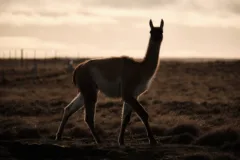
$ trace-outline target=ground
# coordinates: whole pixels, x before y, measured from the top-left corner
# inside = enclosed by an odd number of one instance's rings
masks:
[[[240,158],[240,60],[161,60],[159,69],[151,87],[139,100],[149,114],[151,127],[158,142],[157,146],[150,146],[146,137],[146,133],[143,125],[134,112],[125,135],[126,147],[118,147],[117,138],[119,133],[122,102],[108,98],[100,93],[95,118],[97,131],[105,143],[101,145],[96,145],[83,119],[84,110],[77,111],[69,120],[65,128],[62,141],[56,142],[54,138],[63,113],[63,109],[72,99],[76,95],[77,91],[72,82],[72,72],[67,70],[67,60],[59,59],[50,59],[48,60],[37,60],[38,68],[37,74],[33,68],[34,60],[24,60],[22,66],[19,60],[0,60],[0,151],[0,155],[6,159],[84,159],[88,160],[97,159],[113,160],[118,159],[180,159],[191,160],[226,159],[230,160]],[[83,60],[74,60],[74,66]]]

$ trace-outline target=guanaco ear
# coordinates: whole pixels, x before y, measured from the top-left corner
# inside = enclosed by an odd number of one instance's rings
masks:
[[[151,19],[150,18],[149,24],[151,29],[154,28],[153,24]]]
[[[162,20],[161,18],[160,28],[163,28],[164,24],[163,18]]]

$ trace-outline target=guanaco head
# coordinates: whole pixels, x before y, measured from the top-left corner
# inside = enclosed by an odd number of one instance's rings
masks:
[[[154,27],[151,18],[149,22],[149,23],[151,30],[150,29],[151,38],[155,41],[161,41],[163,37],[163,29],[164,23],[163,19],[161,20],[160,27]]]

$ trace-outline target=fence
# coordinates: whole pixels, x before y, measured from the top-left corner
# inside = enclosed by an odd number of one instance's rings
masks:
[[[69,72],[73,70],[73,65],[72,61],[73,59],[65,56],[61,56],[61,54],[64,55],[68,55],[65,53],[70,53],[68,54],[72,56],[70,57],[79,58],[80,55],[79,52],[69,51],[71,52],[61,50],[45,49],[33,49],[20,48],[16,49],[0,49],[0,78],[1,76],[0,81],[4,82],[6,77],[5,71],[15,68],[21,68],[30,72],[37,77],[39,68],[44,67],[61,67],[65,68]],[[74,56],[75,53],[75,57]]]
[[[0,59],[19,60],[19,63],[21,67],[28,65],[27,61],[31,60],[36,63],[36,59],[40,59],[44,60],[44,63],[46,63],[46,59],[54,59],[63,58],[67,59],[71,58],[75,59],[75,58],[79,59],[80,58],[80,54],[78,51],[70,50],[45,49],[27,48],[18,48],[12,49],[7,48],[3,49],[0,48]],[[65,56],[68,55],[70,56]]]
[[[36,59],[51,58],[63,58],[67,56],[65,55],[69,55],[74,58],[80,58],[80,56],[81,56],[79,52],[75,50],[54,49],[47,49],[29,48],[0,48],[0,59],[33,59],[38,58]]]

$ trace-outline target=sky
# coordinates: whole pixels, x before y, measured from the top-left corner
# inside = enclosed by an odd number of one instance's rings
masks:
[[[123,0],[119,1],[115,0],[0,0],[0,57],[9,55],[8,49],[25,48],[27,56],[33,56],[33,50],[29,49],[36,49],[36,55],[39,57],[55,55],[73,57],[77,56],[90,57],[129,56],[139,58],[144,56],[148,44],[150,33],[149,20],[152,19],[154,26],[159,26],[162,18],[165,22],[164,29],[164,37],[160,52],[160,57],[175,58],[240,58],[240,0],[134,0],[136,1]]]

